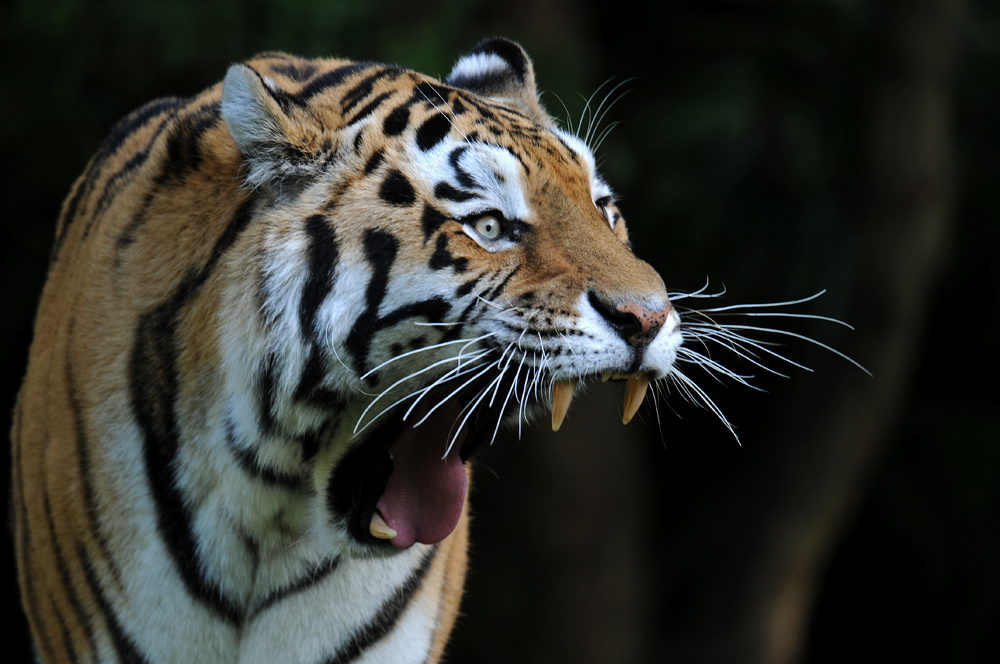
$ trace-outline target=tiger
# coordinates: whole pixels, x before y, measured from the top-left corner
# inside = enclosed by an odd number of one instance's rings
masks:
[[[493,442],[500,428],[550,410],[552,429],[559,430],[579,383],[601,378],[625,381],[624,423],[635,417],[650,384],[670,375],[681,345],[680,318],[657,271],[634,254],[622,215],[586,141],[559,125],[540,105],[532,61],[518,43],[493,37],[461,56],[443,81],[394,65],[265,52],[229,68],[223,81],[193,97],[156,99],[122,119],[104,140],[62,205],[12,431],[14,536],[23,604],[39,662],[248,663],[439,662],[457,618],[467,568],[469,465],[475,450]]]

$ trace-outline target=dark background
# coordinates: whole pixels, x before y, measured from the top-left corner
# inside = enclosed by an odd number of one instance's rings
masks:
[[[62,199],[109,127],[128,111],[157,96],[192,94],[222,78],[228,64],[265,49],[388,61],[444,77],[457,57],[485,37],[501,34],[519,40],[533,57],[544,103],[557,117],[581,117],[584,97],[609,80],[629,90],[605,120],[621,122],[599,150],[605,176],[617,191],[638,253],[660,270],[670,290],[696,290],[706,281],[729,290],[720,304],[789,300],[827,289],[827,295],[799,309],[849,321],[856,332],[817,322],[793,327],[849,354],[870,369],[874,378],[806,343],[790,342],[782,351],[816,371],[792,370],[789,381],[761,374],[754,381],[766,394],[693,374],[738,429],[741,446],[714,416],[673,396],[622,429],[620,387],[601,385],[575,404],[561,433],[508,436],[485,455],[475,477],[472,571],[451,662],[681,662],[1000,661],[1000,464],[998,262],[1000,204],[995,190],[1000,154],[1000,2],[981,0],[755,0],[666,2],[640,11],[635,3],[546,0],[340,3],[332,0],[173,2],[34,0],[0,4],[0,143],[6,167],[1,181],[0,428],[5,430],[23,370],[56,216]],[[28,661],[24,622],[8,619],[6,640],[14,661]],[[11,607],[18,601],[10,542],[2,547],[3,597]]]

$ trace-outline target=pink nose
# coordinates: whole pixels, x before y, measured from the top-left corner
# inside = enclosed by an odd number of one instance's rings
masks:
[[[660,328],[666,321],[672,307],[669,303],[658,311],[649,310],[636,303],[624,303],[617,306],[617,312],[634,317],[634,322],[628,328],[629,335],[625,339],[630,345],[644,345],[650,343],[657,334]]]

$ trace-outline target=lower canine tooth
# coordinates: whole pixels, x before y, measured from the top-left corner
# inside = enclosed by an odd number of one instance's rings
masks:
[[[573,378],[571,379],[557,381],[553,384],[552,393],[552,427],[553,431],[558,431],[565,417],[571,402],[573,398],[578,379]]]
[[[627,378],[624,401],[623,424],[628,424],[636,413],[643,401],[646,393],[649,382],[648,376],[644,374],[641,375],[637,374]]]
[[[388,526],[379,512],[375,511],[372,516],[370,526],[370,534],[377,539],[388,540],[397,537],[397,532]]]

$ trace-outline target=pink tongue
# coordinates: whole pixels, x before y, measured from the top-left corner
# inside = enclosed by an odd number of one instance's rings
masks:
[[[392,443],[393,467],[384,492],[376,506],[388,526],[398,533],[391,541],[397,548],[408,548],[416,542],[427,544],[439,542],[453,531],[460,517],[464,503],[468,480],[459,452],[465,437],[464,430],[459,436],[446,458],[441,459],[453,434],[452,428],[459,414],[457,405],[448,403],[438,409],[417,428],[405,425],[402,435]],[[416,416],[412,421],[418,421],[424,415],[415,411],[410,417]]]

